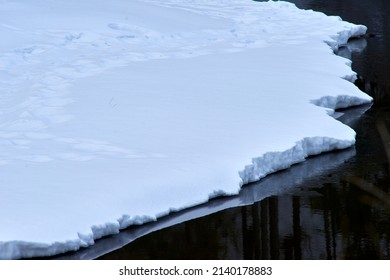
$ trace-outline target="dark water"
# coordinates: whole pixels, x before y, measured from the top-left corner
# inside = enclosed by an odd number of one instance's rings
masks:
[[[347,150],[314,157],[285,171],[279,172],[244,188],[238,197],[217,199],[207,204],[162,219],[156,223],[131,228],[118,235],[102,239],[90,248],[58,257],[68,259],[88,259],[92,258],[109,259],[390,259],[390,195],[389,164],[381,136],[386,137],[386,129],[377,122],[382,120],[390,128],[390,108],[388,99],[390,86],[390,2],[385,0],[292,0],[298,7],[322,11],[331,15],[339,15],[346,20],[367,25],[371,36],[352,43],[350,47],[339,52],[352,57],[354,70],[360,75],[358,85],[376,97],[375,105],[370,108],[357,108],[345,111],[339,119],[357,130],[357,146]]]

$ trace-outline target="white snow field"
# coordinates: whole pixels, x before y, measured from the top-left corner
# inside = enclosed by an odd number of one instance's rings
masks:
[[[372,102],[370,98],[351,83],[355,76],[347,59],[334,55],[333,50],[347,42],[348,38],[364,34],[367,28],[311,11],[303,11],[286,2],[257,2],[246,0],[118,0],[105,1],[85,0],[0,0],[0,259],[8,259],[52,255],[92,245],[96,239],[132,225],[152,221],[171,212],[206,202],[213,196],[237,194],[242,185],[302,161],[310,155],[349,147],[355,143],[355,131],[330,116],[334,109]]]

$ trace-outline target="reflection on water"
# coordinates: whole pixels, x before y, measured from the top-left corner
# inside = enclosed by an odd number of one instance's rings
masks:
[[[390,6],[387,0],[291,0],[300,7],[324,11],[328,14],[341,15],[345,20],[365,24],[375,36],[353,42],[341,50],[339,54],[353,59],[353,67],[361,76],[357,82],[358,86],[374,95],[376,99],[375,106],[367,111],[368,107],[345,111],[339,119],[354,128],[357,133],[357,142],[355,147],[341,152],[329,153],[310,159],[287,170],[266,177],[258,183],[246,186],[239,196],[217,199],[208,204],[184,211],[162,219],[155,223],[130,228],[117,235],[97,241],[96,245],[76,253],[58,257],[68,259],[88,259],[92,258],[109,259],[390,259],[390,210],[388,206],[390,187],[389,163],[385,153],[383,144],[375,124],[379,116],[383,119],[386,127],[390,128],[390,107],[388,102],[390,78]],[[362,189],[351,177],[366,181],[371,184]]]

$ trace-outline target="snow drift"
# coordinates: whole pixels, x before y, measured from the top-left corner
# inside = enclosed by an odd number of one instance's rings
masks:
[[[334,55],[333,51],[347,42],[348,38],[364,34],[367,28],[311,11],[303,11],[286,2],[255,2],[247,0],[168,0],[115,0],[108,2],[65,0],[10,1],[2,0],[0,4],[0,32],[2,39],[0,46],[0,224],[0,258],[11,259],[56,254],[92,245],[96,239],[134,224],[141,224],[178,210],[208,201],[210,197],[237,194],[241,186],[302,161],[308,156],[351,146],[355,141],[355,131],[328,115],[335,109],[372,102],[370,98],[351,83],[355,76],[347,59]]]

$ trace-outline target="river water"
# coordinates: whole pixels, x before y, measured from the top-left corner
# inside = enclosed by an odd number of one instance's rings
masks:
[[[245,187],[238,197],[216,199],[207,204],[174,214],[155,223],[130,228],[117,235],[101,239],[91,248],[55,257],[65,259],[89,259],[93,258],[108,259],[390,259],[390,195],[389,164],[382,138],[387,136],[386,126],[390,127],[390,15],[390,3],[386,0],[290,0],[301,8],[317,10],[330,15],[338,15],[350,22],[365,24],[369,29],[367,38],[353,41],[348,47],[340,50],[339,54],[353,59],[353,68],[359,75],[356,85],[375,97],[374,107],[360,107],[341,112],[340,120],[354,128],[358,134],[355,147],[342,151],[324,154],[310,159],[289,169],[267,177],[259,182]]]

